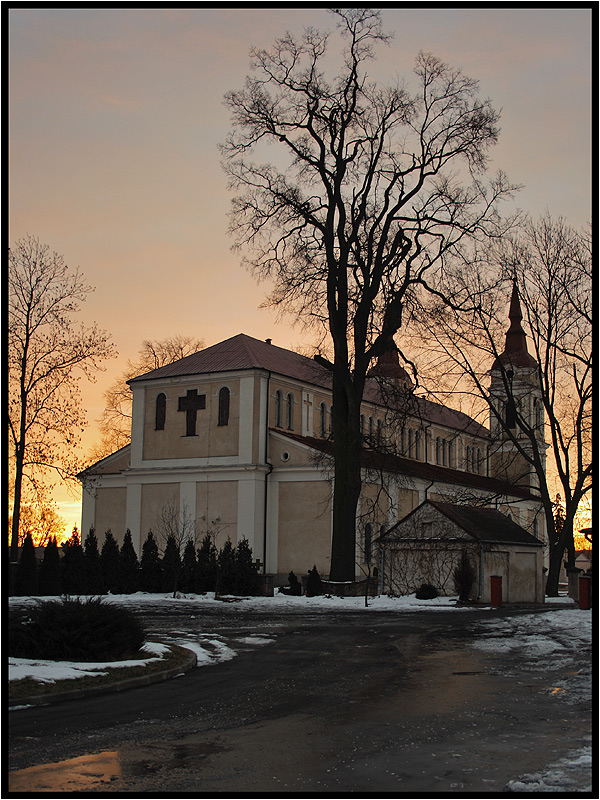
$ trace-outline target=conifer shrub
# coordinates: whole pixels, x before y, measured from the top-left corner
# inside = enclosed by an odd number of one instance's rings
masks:
[[[169,535],[167,539],[165,549],[162,560],[162,590],[166,592],[172,592],[174,596],[179,588],[179,581],[182,563],[178,545],[173,535]]]
[[[215,591],[217,594],[224,595],[235,594],[235,549],[228,538],[217,556],[217,575]]]
[[[438,597],[438,591],[436,587],[428,583],[424,583],[416,590],[415,595],[416,599],[421,599],[425,600],[432,599]]]
[[[214,592],[216,589],[216,584],[218,564],[218,552],[212,540],[211,536],[208,532],[202,541],[200,546],[197,550],[196,585],[196,589],[199,593]]]
[[[118,593],[120,590],[120,553],[119,546],[110,529],[105,532],[105,539],[102,546],[101,555],[102,576],[106,589],[112,593]]]
[[[9,654],[13,657],[76,661],[110,661],[130,658],[136,655],[145,641],[145,632],[139,620],[129,609],[105,602],[101,597],[41,601],[25,615],[12,617],[9,627]]]
[[[85,594],[86,589],[85,584],[85,555],[79,539],[79,533],[74,527],[71,537],[61,545],[63,551],[63,555],[61,563],[62,581],[63,593],[71,595]]]
[[[42,562],[39,571],[39,594],[43,596],[60,596],[62,593],[62,585],[60,557],[56,537],[54,536],[49,539],[46,545]]]
[[[280,587],[279,591],[284,595],[293,596],[300,596],[302,587],[297,577],[293,571],[291,571],[288,576],[288,585]]]
[[[197,561],[195,545],[193,539],[188,539],[184,550],[181,568],[181,572],[179,584],[182,592],[197,592]]]
[[[233,588],[232,594],[244,596],[257,596],[261,594],[261,584],[258,569],[252,558],[252,550],[249,545],[248,540],[244,538],[237,545],[235,549],[235,555],[233,569],[234,573]]]
[[[315,564],[312,569],[308,573],[306,588],[306,595],[309,597],[320,596],[324,594],[324,589],[320,575]]]
[[[30,532],[28,532],[25,538],[22,546],[17,569],[14,588],[15,595],[22,596],[30,596],[38,594],[38,581],[37,566],[34,543]]]
[[[85,569],[85,588],[88,595],[104,593],[105,589],[102,572],[102,568],[97,539],[95,533],[94,528],[91,528],[87,537],[84,543]]]
[[[127,529],[124,538],[120,551],[120,592],[127,594],[138,591],[140,584],[140,567],[137,555],[132,542],[131,530]]]
[[[476,576],[476,572],[472,564],[467,551],[463,549],[458,563],[453,572],[453,581],[455,590],[458,595],[459,602],[468,602]]]
[[[161,591],[162,575],[162,571],[157,542],[150,530],[142,547],[142,553],[140,563],[140,588],[146,592],[155,593]]]

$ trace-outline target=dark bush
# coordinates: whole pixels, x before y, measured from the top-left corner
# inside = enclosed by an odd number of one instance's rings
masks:
[[[78,531],[74,527],[71,537],[61,545],[63,551],[63,555],[61,563],[62,569],[62,580],[63,592],[70,595],[85,594],[85,555],[80,542]]]
[[[438,591],[436,587],[428,583],[424,583],[416,590],[415,595],[416,599],[421,599],[425,600],[432,599],[438,597]]]
[[[258,569],[252,557],[252,550],[246,538],[242,539],[237,545],[235,550],[234,567],[234,575],[233,590],[232,594],[243,596],[257,596],[261,594],[261,584]]]
[[[120,550],[120,592],[127,594],[138,591],[140,582],[140,567],[135,549],[132,542],[131,532],[127,528],[123,543]]]
[[[215,592],[220,595],[226,595],[235,594],[235,549],[228,538],[217,556],[217,579]]]
[[[27,533],[22,546],[17,569],[14,591],[15,595],[24,596],[38,595],[38,579],[35,549],[32,538],[31,533]]]
[[[140,566],[140,587],[143,591],[152,593],[161,591],[162,573],[162,569],[159,555],[158,546],[152,532],[150,530],[142,547],[142,552]]]
[[[9,626],[9,655],[16,657],[89,662],[119,660],[135,656],[145,641],[145,631],[136,616],[128,609],[105,602],[99,597],[41,601],[25,615],[12,617]]]
[[[40,595],[47,596],[60,596],[62,592],[61,565],[56,536],[50,538],[44,550],[44,554],[39,573],[39,589]]]
[[[476,572],[472,565],[468,554],[466,550],[462,550],[460,559],[453,572],[453,579],[455,591],[458,595],[459,602],[468,602],[476,576]]]
[[[291,571],[288,576],[288,586],[282,586],[279,590],[282,594],[292,596],[300,596],[302,587],[297,577],[293,571]]]
[[[120,592],[120,554],[119,545],[110,529],[105,532],[105,539],[101,551],[101,559],[102,573],[104,584],[107,590],[114,594]]]
[[[179,588],[179,582],[182,563],[178,543],[173,535],[169,535],[166,541],[165,549],[162,560],[162,591],[167,592],[173,592],[174,597]]]
[[[212,541],[210,534],[207,533],[197,551],[197,571],[196,590],[201,593],[216,591],[217,568],[217,550]]]
[[[324,591],[322,581],[315,564],[312,569],[308,573],[306,588],[306,595],[310,597],[323,595]]]
[[[92,527],[84,543],[85,567],[85,573],[86,577],[85,582],[86,590],[86,594],[91,595],[103,594],[105,590],[102,573],[102,569],[98,544],[94,529]]]
[[[184,550],[181,568],[180,583],[180,588],[182,592],[197,592],[197,561],[195,545],[193,539],[188,539]]]

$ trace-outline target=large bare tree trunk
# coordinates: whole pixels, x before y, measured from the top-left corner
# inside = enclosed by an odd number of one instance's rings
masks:
[[[348,374],[336,375],[334,372],[333,413],[334,458],[336,467],[333,500],[333,527],[330,580],[337,581],[354,581],[356,572],[355,533],[357,508],[361,489],[360,398]]]

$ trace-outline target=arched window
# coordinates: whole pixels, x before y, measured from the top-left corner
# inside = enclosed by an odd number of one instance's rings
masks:
[[[372,527],[370,523],[365,524],[364,537],[364,564],[370,564],[372,559]]]
[[[278,389],[275,395],[275,427],[283,427],[283,393]]]
[[[227,387],[223,387],[219,390],[218,401],[218,426],[228,426],[230,404],[230,391]]]
[[[166,417],[166,396],[163,392],[157,395],[155,403],[155,430],[164,430]]]
[[[447,458],[447,441],[444,439],[442,439],[442,464],[446,467],[448,463]]]
[[[325,403],[320,403],[320,434],[322,438],[327,438],[327,408]]]
[[[292,393],[288,393],[286,400],[286,414],[287,430],[294,430],[294,397]]]

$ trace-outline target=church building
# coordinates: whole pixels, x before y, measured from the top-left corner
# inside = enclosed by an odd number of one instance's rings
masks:
[[[218,548],[229,538],[234,543],[246,538],[264,573],[274,576],[275,585],[285,584],[290,570],[302,576],[315,564],[323,578],[329,574],[332,524],[331,372],[319,361],[240,333],[227,340],[129,381],[133,396],[131,443],[80,473],[83,490],[82,532],[94,528],[99,537],[109,528],[119,542],[129,528],[138,554],[150,529],[160,541],[160,526],[166,511],[179,515],[180,524],[195,534],[198,544],[206,533],[213,535]],[[376,564],[375,538],[427,501],[477,505],[497,509],[544,542],[544,516],[535,489],[536,479],[497,422],[496,412],[511,421],[516,411],[505,399],[507,379],[519,395],[519,410],[543,436],[543,408],[536,388],[534,359],[528,354],[518,297],[514,291],[505,350],[491,367],[490,391],[495,403],[489,429],[465,414],[416,395],[411,378],[401,366],[394,342],[369,373],[362,406],[363,456],[363,489],[357,518],[356,575],[363,578],[366,564]]]

